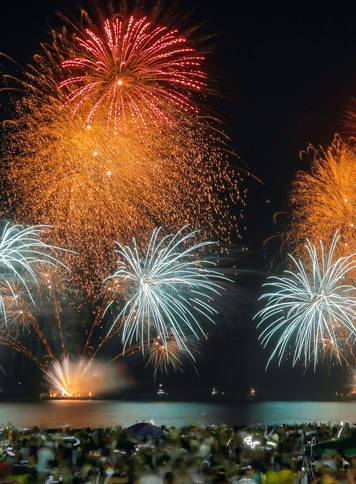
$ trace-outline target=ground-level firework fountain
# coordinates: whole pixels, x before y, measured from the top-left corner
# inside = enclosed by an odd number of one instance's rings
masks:
[[[67,398],[72,399],[85,398],[94,398],[98,396],[102,396],[108,393],[120,390],[127,386],[128,381],[122,371],[119,371],[118,365],[114,366],[107,363],[100,363],[82,358],[75,360],[66,355],[61,361],[55,360],[45,372],[45,377],[50,386],[49,395],[50,398]]]

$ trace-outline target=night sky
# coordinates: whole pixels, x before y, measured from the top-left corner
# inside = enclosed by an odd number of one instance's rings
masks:
[[[233,147],[240,157],[236,164],[245,167],[262,180],[263,185],[249,179],[246,220],[247,231],[241,244],[249,248],[247,254],[234,245],[232,259],[241,269],[238,276],[239,286],[225,293],[218,325],[210,330],[210,338],[197,362],[197,374],[188,362],[184,375],[171,375],[162,379],[173,397],[204,398],[212,386],[217,386],[233,398],[243,395],[251,385],[256,387],[260,396],[266,398],[327,398],[346,384],[346,371],[337,369],[320,369],[315,373],[298,368],[292,369],[286,364],[281,368],[272,367],[266,374],[264,368],[268,356],[259,346],[252,316],[257,308],[256,300],[261,293],[260,284],[270,268],[271,257],[277,246],[264,253],[262,246],[263,239],[277,232],[272,217],[274,212],[286,209],[288,186],[297,170],[306,168],[305,162],[300,161],[298,154],[310,142],[316,145],[330,143],[334,132],[343,130],[343,113],[351,98],[356,95],[356,40],[355,19],[347,9],[334,7],[328,10],[324,4],[319,3],[319,9],[295,7],[290,2],[284,11],[267,4],[268,8],[261,8],[253,2],[188,0],[180,3],[182,11],[193,6],[192,22],[202,22],[204,31],[217,34],[214,38],[214,68],[220,75],[221,100],[215,99],[225,130],[231,138]],[[11,1],[0,2],[0,50],[23,64],[29,62],[39,42],[46,39],[50,25],[58,24],[57,11],[76,11],[76,2],[67,0],[35,1]],[[143,368],[143,363],[133,361],[130,365],[137,382],[137,393],[148,396],[154,385],[150,370]],[[29,366],[17,358],[16,378],[12,369],[8,369],[7,386],[16,380],[31,381]],[[1,109],[0,118],[6,117],[6,96],[0,96]],[[6,351],[0,359],[0,363],[7,369],[8,355]],[[2,72],[6,71],[7,65],[3,61]]]

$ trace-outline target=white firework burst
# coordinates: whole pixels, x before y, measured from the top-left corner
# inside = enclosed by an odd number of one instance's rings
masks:
[[[343,346],[356,337],[356,287],[349,283],[356,268],[356,254],[338,258],[334,257],[339,237],[337,233],[333,238],[329,250],[325,250],[324,245],[321,241],[319,249],[308,240],[306,244],[306,257],[304,261],[290,255],[294,269],[286,271],[279,277],[272,275],[264,286],[270,289],[259,298],[266,301],[265,307],[254,316],[260,320],[258,327],[263,327],[259,339],[264,347],[270,344],[274,345],[273,350],[268,360],[267,367],[272,359],[278,358],[280,364],[287,352],[291,354],[293,366],[299,361],[303,361],[306,368],[311,362],[316,367],[320,353],[330,353],[340,362],[344,359]]]
[[[41,225],[25,227],[20,225],[13,225],[7,222],[0,235],[0,277],[1,287],[6,288],[4,294],[0,291],[0,313],[3,318],[5,324],[7,324],[6,299],[9,294],[16,300],[16,287],[22,287],[26,292],[33,304],[34,302],[30,288],[31,284],[37,284],[36,266],[39,264],[45,264],[65,267],[64,264],[52,255],[54,250],[58,250],[59,248],[46,243],[41,238],[50,227]]]
[[[141,342],[142,352],[150,343],[150,333],[159,336],[162,345],[167,347],[173,336],[180,349],[186,350],[185,338],[193,336],[198,339],[205,333],[201,325],[201,319],[214,323],[213,317],[218,313],[212,305],[214,297],[219,296],[223,281],[230,280],[212,268],[216,263],[199,257],[199,252],[214,243],[208,241],[197,243],[193,242],[197,234],[196,231],[185,233],[188,227],[184,227],[175,234],[160,238],[161,228],[156,228],[153,232],[144,255],[141,255],[135,240],[132,248],[117,243],[118,266],[115,272],[107,278],[111,284],[110,288],[117,287],[118,291],[113,290],[113,296],[107,306],[106,311],[115,303],[119,302],[123,290],[127,296],[122,308],[118,309],[111,330],[120,325],[124,348],[136,341]]]

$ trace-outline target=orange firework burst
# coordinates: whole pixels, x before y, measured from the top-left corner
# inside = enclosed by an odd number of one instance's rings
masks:
[[[204,57],[198,54],[176,30],[170,30],[163,26],[155,26],[146,18],[131,17],[122,20],[118,18],[106,19],[101,26],[85,30],[74,38],[71,52],[64,52],[64,58],[69,57],[60,64],[70,74],[59,84],[67,93],[66,105],[71,107],[74,114],[85,111],[86,115],[85,123],[90,126],[98,112],[104,112],[107,116],[108,122],[116,128],[126,125],[128,119],[144,125],[159,124],[171,121],[166,108],[168,104],[185,111],[198,111],[191,99],[191,93],[203,90],[206,85],[206,74],[201,68]]]
[[[95,286],[111,268],[109,255],[114,239],[129,243],[134,234],[144,244],[147,235],[160,223],[170,230],[189,224],[204,231],[202,236],[219,235],[219,240],[227,241],[236,231],[237,221],[230,209],[231,202],[244,202],[244,194],[240,188],[240,178],[229,165],[223,146],[222,137],[205,122],[199,121],[194,117],[184,116],[179,125],[160,130],[151,128],[141,133],[133,127],[109,137],[105,120],[97,121],[91,129],[83,128],[83,118],[73,118],[51,106],[43,109],[36,108],[21,116],[8,128],[7,162],[5,167],[9,184],[7,191],[9,210],[15,210],[17,221],[43,223],[54,226],[51,236],[58,243],[78,251],[78,255],[69,253],[65,255],[68,265],[81,269],[70,274],[80,283],[85,282],[87,292],[94,292]]]
[[[7,316],[10,324],[1,324],[0,329],[0,343],[9,346],[28,357],[41,368],[44,367],[44,362],[49,358],[53,358],[54,354],[51,348],[48,340],[44,332],[34,314],[34,311],[26,291],[22,288],[20,284],[14,284],[11,288],[2,282],[0,289],[2,297],[7,305]],[[40,357],[35,356],[22,340],[31,333],[34,334],[40,344],[37,345],[37,353],[41,353],[44,348],[45,354]]]
[[[158,336],[153,338],[148,348],[147,357],[147,363],[153,366],[155,378],[159,372],[168,373],[171,368],[174,371],[182,371],[183,358],[189,356],[194,360],[192,345],[190,341],[184,343],[184,348],[180,347],[173,336],[167,339],[166,343],[162,342],[161,338]]]
[[[205,75],[199,70],[201,58],[175,31],[158,26],[157,21],[150,22],[137,13],[122,20],[110,14],[106,23],[103,18],[88,22],[92,26],[105,24],[104,31],[96,26],[87,31],[68,21],[66,30],[52,33],[52,43],[44,44],[20,82],[24,95],[19,104],[18,114],[13,121],[7,123],[5,155],[7,209],[20,221],[44,222],[54,226],[53,240],[77,251],[78,255],[66,253],[66,261],[73,270],[70,275],[90,294],[97,294],[98,284],[112,269],[109,256],[115,239],[127,244],[135,236],[144,244],[155,226],[162,225],[168,230],[175,230],[187,224],[203,230],[202,237],[213,237],[224,242],[237,235],[238,221],[231,211],[231,204],[245,205],[239,174],[229,164],[224,136],[217,130],[215,121],[197,116],[191,94],[206,83]],[[128,79],[125,94],[110,89],[109,70],[117,71],[121,56],[120,75]],[[76,82],[61,85],[63,70],[84,69],[81,58],[89,75],[80,75]],[[86,82],[94,82],[91,76],[107,75],[107,80],[96,84],[96,91],[84,89]],[[96,61],[90,58],[100,53],[112,67],[97,70]],[[118,123],[125,118],[125,129],[108,129],[108,117]],[[105,89],[112,94],[103,97]],[[145,121],[145,130],[139,120]],[[67,32],[75,32],[74,37]]]
[[[312,155],[311,169],[310,173],[302,171],[298,173],[297,178],[293,185],[290,197],[292,212],[292,227],[288,237],[292,244],[296,244],[296,248],[304,246],[306,237],[316,245],[320,239],[329,243],[336,232],[340,233],[341,237],[339,255],[347,255],[355,251],[356,233],[355,229],[356,217],[356,153],[354,144],[346,144],[337,134],[331,144],[327,148],[308,146],[307,153]]]
[[[8,328],[5,321],[1,322],[1,330],[7,330],[16,337],[19,333],[30,329],[33,320],[31,306],[31,302],[25,289],[18,282],[12,283],[11,287],[6,281],[2,281],[0,284],[0,292],[5,305],[7,309],[7,316],[11,322]]]

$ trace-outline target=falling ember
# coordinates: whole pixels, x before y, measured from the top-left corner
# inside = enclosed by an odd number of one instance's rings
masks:
[[[109,124],[117,128],[126,126],[127,121],[133,120],[138,124],[146,126],[153,124],[170,123],[172,120],[166,106],[172,106],[184,111],[196,112],[197,108],[192,101],[192,93],[202,91],[206,85],[206,74],[201,68],[204,57],[198,54],[176,30],[170,30],[163,26],[155,26],[145,18],[130,17],[123,20],[116,18],[112,20],[106,19],[102,26],[87,28],[77,35],[69,53],[64,53],[61,67],[70,74],[58,85],[66,94],[66,106],[70,107],[74,114],[86,112],[85,124],[89,126],[93,124],[97,113],[105,114]]]

